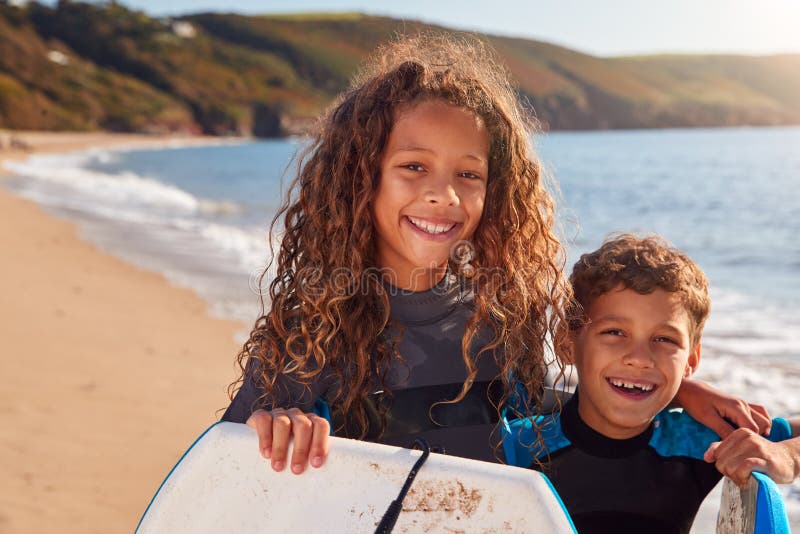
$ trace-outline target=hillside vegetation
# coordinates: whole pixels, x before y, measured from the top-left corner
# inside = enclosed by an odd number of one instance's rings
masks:
[[[116,3],[90,4],[61,0],[53,7],[32,3],[20,8],[0,0],[0,127],[22,129],[166,132],[179,131],[218,135],[241,134],[270,137],[303,131],[346,85],[362,61],[381,43],[398,34],[444,29],[417,22],[354,14],[313,14],[289,16],[251,16],[203,13],[172,19],[156,19]],[[493,36],[482,36],[495,47],[511,71],[519,93],[547,129],[577,129],[800,124],[800,55],[752,56],[697,55],[600,58],[542,42]]]

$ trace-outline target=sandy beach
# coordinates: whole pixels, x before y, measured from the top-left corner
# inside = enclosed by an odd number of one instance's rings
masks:
[[[74,225],[53,217],[33,203],[17,197],[0,187],[0,245],[3,259],[0,263],[0,376],[5,377],[0,392],[0,462],[5,480],[0,488],[0,529],[3,533],[64,532],[132,533],[152,494],[183,451],[202,430],[216,420],[227,403],[226,385],[234,378],[235,333],[244,329],[242,325],[209,317],[206,303],[189,291],[171,286],[162,276],[139,269],[106,254],[79,239]],[[68,134],[13,132],[16,148],[10,148],[10,133],[0,131],[0,174],[3,160],[24,158],[36,152],[63,152],[98,146],[125,145],[162,145],[172,138],[94,133]]]

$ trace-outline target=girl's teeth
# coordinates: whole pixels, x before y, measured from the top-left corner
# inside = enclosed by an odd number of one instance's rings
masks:
[[[435,224],[419,219],[408,217],[408,219],[413,225],[422,230],[430,234],[440,234],[445,233],[449,231],[455,227],[455,224]]]

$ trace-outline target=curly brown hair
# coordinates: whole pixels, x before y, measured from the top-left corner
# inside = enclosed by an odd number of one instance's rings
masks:
[[[283,235],[276,261],[277,273],[269,285],[271,309],[259,318],[237,358],[243,377],[252,360],[266,399],[272,394],[277,376],[290,372],[295,380],[310,383],[327,365],[339,379],[332,403],[365,433],[367,422],[364,404],[372,379],[383,377],[390,364],[400,357],[396,349],[401,333],[388,340],[389,300],[380,277],[362,275],[376,268],[376,237],[369,211],[377,189],[382,154],[398,113],[422,101],[439,100],[470,111],[481,118],[490,136],[489,171],[484,212],[473,238],[475,253],[471,262],[477,271],[493,274],[461,281],[474,285],[475,313],[467,325],[461,349],[469,374],[455,403],[467,393],[477,373],[476,358],[494,353],[507,392],[511,376],[531,393],[522,410],[529,414],[539,399],[546,372],[547,342],[560,347],[564,341],[557,324],[562,321],[569,290],[563,275],[563,250],[554,232],[554,204],[539,164],[530,147],[531,122],[523,112],[497,57],[475,38],[427,35],[397,40],[382,49],[320,121],[309,146],[300,156],[290,194],[271,224],[283,219]],[[493,334],[490,342],[476,355],[467,350],[479,330],[487,326]],[[230,386],[232,395],[242,378]]]
[[[574,299],[568,310],[570,329],[577,330],[587,321],[586,312],[598,297],[621,286],[641,294],[648,294],[659,288],[672,293],[678,293],[690,319],[690,335],[693,346],[699,342],[704,324],[709,314],[710,304],[707,279],[704,273],[691,259],[660,236],[653,235],[642,237],[630,234],[616,234],[606,239],[600,248],[593,252],[582,255],[575,264],[569,279],[573,289]]]

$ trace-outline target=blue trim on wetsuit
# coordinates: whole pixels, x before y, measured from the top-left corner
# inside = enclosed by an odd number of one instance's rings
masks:
[[[693,419],[685,411],[679,410],[661,411],[655,418],[653,424],[654,429],[649,445],[662,457],[683,456],[702,460],[704,453],[710,444],[720,440],[719,436],[712,430]],[[787,420],[782,418],[775,418],[772,422],[772,428],[767,438],[774,442],[782,441],[791,437],[791,428]]]
[[[535,458],[543,456],[547,453],[551,454],[571,444],[563,432],[558,415],[548,415],[532,418],[522,418],[509,421],[504,417],[502,421],[502,441],[507,464],[521,467],[530,467],[534,462]],[[542,439],[545,444],[546,450],[542,450],[537,444],[537,435],[535,425],[539,427]]]
[[[660,456],[667,457],[682,456],[702,460],[705,452],[710,444],[721,439],[715,432],[695,420],[682,410],[665,411],[658,413],[652,424],[654,429],[649,444]]]
[[[313,407],[313,413],[321,417],[325,418],[328,422],[330,427],[329,433],[330,437],[334,435],[333,427],[331,417],[330,408],[328,404],[324,399],[320,398],[315,403]]]

